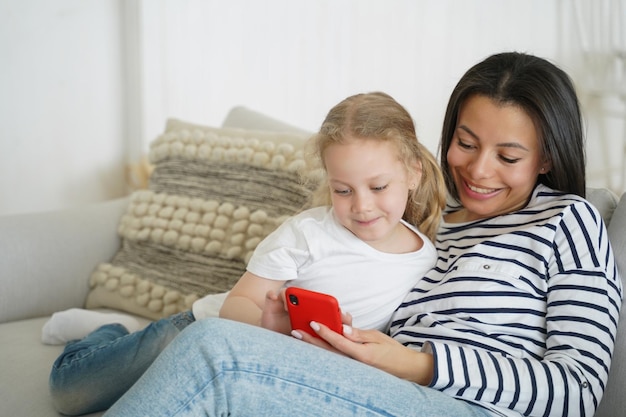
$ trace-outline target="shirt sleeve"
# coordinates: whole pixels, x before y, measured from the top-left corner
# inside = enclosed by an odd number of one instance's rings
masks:
[[[299,269],[309,258],[309,252],[307,240],[298,226],[298,222],[294,218],[290,218],[282,224],[259,243],[248,263],[247,270],[252,273],[263,278],[284,281],[290,281],[297,278]]]
[[[549,259],[546,294],[545,329],[537,329],[545,332],[545,354],[534,356],[520,353],[519,357],[431,340],[423,346],[423,350],[432,353],[435,361],[435,374],[430,386],[454,396],[492,404],[499,410],[513,410],[523,415],[536,416],[556,416],[569,415],[592,416],[600,401],[607,382],[615,340],[622,295],[622,288],[605,226],[597,210],[585,202],[578,202],[566,209],[554,235],[553,256]]]

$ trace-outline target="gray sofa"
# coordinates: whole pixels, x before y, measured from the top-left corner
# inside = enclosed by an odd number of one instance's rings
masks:
[[[48,393],[47,380],[51,364],[62,350],[62,346],[43,345],[40,340],[42,326],[53,312],[75,307],[83,307],[88,289],[88,278],[97,264],[112,257],[119,248],[120,240],[116,232],[118,223],[128,204],[127,197],[84,207],[46,213],[0,216],[0,391],[0,416],[19,416],[38,417],[57,416]],[[588,199],[597,206],[606,221],[620,271],[626,275],[626,194],[619,199],[607,189],[589,189]],[[608,388],[595,416],[602,417],[626,416],[626,397],[621,391],[626,382],[626,320],[621,319]],[[271,130],[304,131],[243,107],[235,107],[226,118],[222,126]]]

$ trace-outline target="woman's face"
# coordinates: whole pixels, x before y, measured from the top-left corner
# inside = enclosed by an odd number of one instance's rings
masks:
[[[544,160],[536,130],[533,121],[522,108],[512,105],[501,105],[484,96],[477,95],[467,99],[460,109],[456,129],[447,154],[447,161],[464,209],[450,215],[446,220],[455,222],[468,221],[491,217],[512,212],[525,206],[534,187],[539,174],[548,172],[550,166]]]

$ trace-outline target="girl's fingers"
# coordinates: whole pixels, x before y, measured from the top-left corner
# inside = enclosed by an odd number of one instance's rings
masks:
[[[352,325],[352,319],[353,319],[351,314],[342,310],[341,313],[341,315],[342,323],[346,324],[350,326]]]

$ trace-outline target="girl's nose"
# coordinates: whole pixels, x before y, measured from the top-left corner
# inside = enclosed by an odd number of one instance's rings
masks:
[[[368,211],[371,207],[371,195],[368,193],[358,192],[354,192],[353,196],[352,207],[353,212],[361,212]]]

